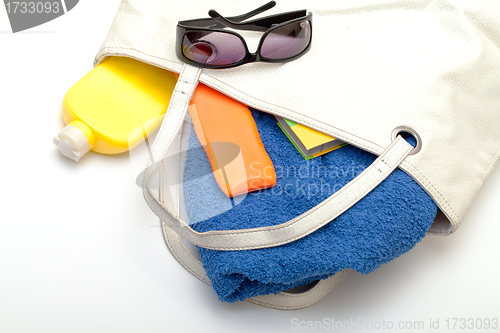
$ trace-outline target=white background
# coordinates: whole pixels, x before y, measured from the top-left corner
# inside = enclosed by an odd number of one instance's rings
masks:
[[[0,88],[1,146],[0,273],[0,332],[279,332],[298,331],[293,323],[330,319],[348,321],[363,318],[378,325],[391,320],[395,326],[401,321],[424,321],[427,332],[430,320],[440,319],[440,331],[446,331],[446,318],[500,318],[500,241],[500,166],[495,168],[478,195],[457,233],[448,237],[427,237],[408,253],[366,276],[350,272],[330,294],[318,303],[306,309],[289,312],[268,309],[245,303],[229,304],[220,303],[211,288],[194,278],[175,261],[165,245],[158,220],[145,204],[140,188],[135,185],[133,169],[127,154],[108,156],[89,153],[78,164],[63,157],[52,143],[52,138],[63,126],[60,107],[65,92],[92,68],[92,61],[110,26],[119,1],[83,0],[69,13],[51,22],[17,34],[11,33],[4,7],[0,6]],[[489,330],[459,329],[455,331],[495,331]]]

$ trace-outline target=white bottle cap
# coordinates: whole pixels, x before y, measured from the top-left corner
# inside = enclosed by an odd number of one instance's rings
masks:
[[[90,145],[88,139],[82,131],[76,127],[71,125],[67,125],[54,139],[53,141],[63,155],[73,160],[78,162],[83,155],[87,153],[90,149]]]

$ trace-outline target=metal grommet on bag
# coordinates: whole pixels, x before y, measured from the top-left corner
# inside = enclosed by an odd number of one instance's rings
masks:
[[[417,132],[411,128],[406,126],[400,126],[396,128],[395,128],[393,132],[392,133],[392,141],[394,141],[401,132],[407,133],[412,135],[415,139],[416,141],[416,145],[413,150],[408,154],[410,155],[414,155],[418,153],[421,150],[422,146],[422,142],[421,138]]]

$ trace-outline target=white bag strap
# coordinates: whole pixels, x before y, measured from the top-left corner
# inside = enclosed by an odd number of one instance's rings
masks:
[[[288,243],[301,238],[311,233],[327,224],[352,206],[382,182],[408,155],[414,148],[399,135],[374,162],[374,163],[341,189],[315,207],[288,222],[275,226],[246,229],[223,231],[196,232],[186,223],[178,218],[163,205],[153,193],[150,187],[151,181],[161,165],[161,160],[170,146],[179,130],[186,114],[191,98],[198,83],[201,69],[188,65],[184,65],[181,72],[160,130],[152,148],[150,163],[144,174],[143,185],[143,191],[146,201],[155,214],[171,229],[190,242],[201,247],[219,250],[245,250],[272,247]]]
[[[275,295],[270,295],[258,296],[251,298],[245,299],[245,301],[262,306],[282,310],[294,310],[307,307],[317,302],[327,295],[332,290],[345,274],[348,270],[344,270],[326,279],[318,281],[312,288],[300,293],[294,293],[282,292]],[[182,241],[182,237],[170,229],[162,222],[163,233],[167,244],[171,252],[179,263],[188,271],[200,280],[209,285],[211,285],[210,281],[207,276],[201,262],[191,254]]]
[[[281,292],[274,295],[259,296],[247,299],[245,301],[266,307],[283,310],[294,310],[303,308],[311,305],[319,301],[331,291],[342,278],[348,270],[344,270],[334,275],[327,279],[319,281],[311,288],[302,292],[298,293]],[[179,191],[178,186],[167,187],[168,182],[178,185],[181,178],[180,169],[180,160],[179,155],[175,155],[161,162],[160,176],[159,199],[165,205],[178,217],[180,213],[180,203],[181,197]],[[162,227],[163,233],[166,243],[174,257],[187,271],[206,284],[211,285],[202,264],[187,248],[183,242],[181,236],[170,229],[162,221]],[[173,146],[180,148],[180,135],[174,137]]]

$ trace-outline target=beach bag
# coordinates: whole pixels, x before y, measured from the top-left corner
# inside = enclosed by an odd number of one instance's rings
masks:
[[[161,219],[165,238],[176,259],[194,275],[206,283],[210,283],[200,262],[185,247],[182,238],[195,245],[213,250],[238,251],[272,247],[292,242],[314,232],[346,211],[376,187],[397,168],[407,173],[427,192],[440,209],[427,234],[448,235],[457,230],[468,208],[500,155],[500,14],[500,3],[496,1],[413,0],[281,1],[266,15],[302,9],[313,13],[312,49],[299,59],[284,64],[254,63],[230,69],[202,69],[183,63],[175,54],[175,34],[177,21],[205,17],[212,7],[225,16],[237,15],[255,9],[255,1],[214,0],[207,5],[204,1],[165,1],[123,0],[106,39],[96,57],[95,66],[111,55],[129,57],[181,74],[151,153],[151,159],[144,176],[144,196],[151,209]],[[227,231],[196,232],[182,218],[180,193],[173,184],[180,184],[179,163],[183,129],[191,96],[199,81],[253,108],[288,119],[334,137],[378,156],[374,163],[341,189],[316,207],[286,223],[275,226]],[[282,293],[251,298],[249,302],[280,309],[297,309],[313,304],[329,292],[346,272],[342,271],[301,293]],[[159,172],[161,184],[159,196],[151,189],[152,179]],[[401,137],[400,133],[410,133],[417,142],[414,147]]]

